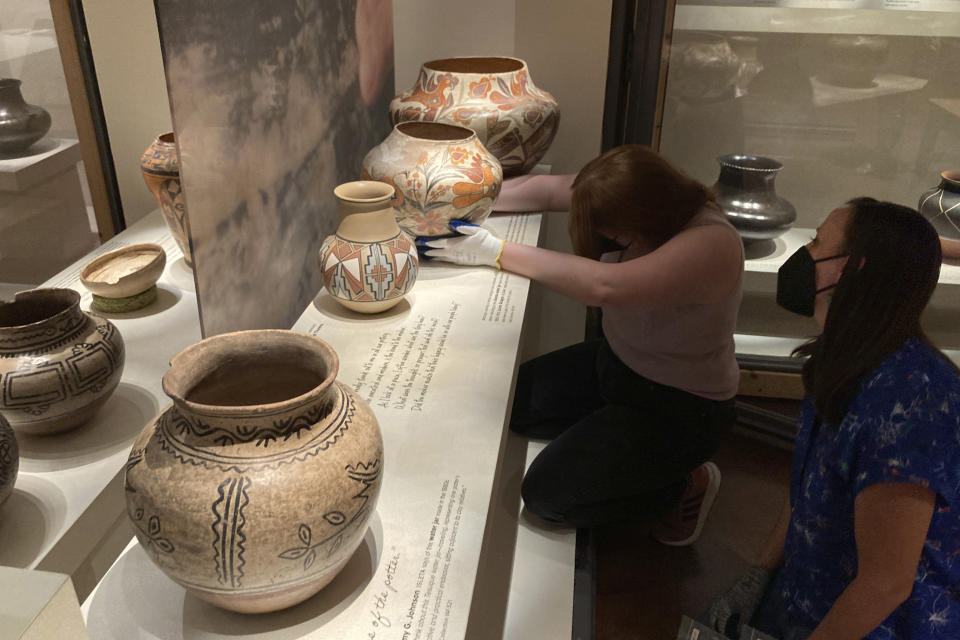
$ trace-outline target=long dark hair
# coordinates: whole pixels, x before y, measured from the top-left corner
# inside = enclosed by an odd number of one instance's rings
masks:
[[[611,149],[590,161],[581,169],[572,185],[569,231],[574,251],[579,255],[596,259],[601,253],[600,230],[622,233],[637,233],[659,245],[680,231],[706,202],[714,199],[711,191],[673,166],[657,153],[642,145],[630,144]]]
[[[911,208],[862,196],[848,202],[853,211],[845,231],[844,250],[849,256],[831,300],[822,333],[818,337],[797,349],[794,353],[810,356],[803,369],[803,381],[815,404],[819,417],[827,423],[840,424],[863,379],[907,340],[914,338],[930,343],[920,327],[920,317],[938,282],[941,260],[941,250],[938,236],[931,224]]]

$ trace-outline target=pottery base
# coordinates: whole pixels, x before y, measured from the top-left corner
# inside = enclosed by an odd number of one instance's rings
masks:
[[[91,307],[95,310],[107,313],[122,313],[135,311],[145,307],[154,302],[157,298],[157,288],[155,285],[144,291],[132,296],[117,298],[109,298],[93,294]]]
[[[221,608],[241,613],[254,614],[273,612],[288,608],[307,600],[329,584],[347,563],[351,556],[347,556],[343,561],[331,569],[317,580],[276,591],[269,591],[253,594],[228,594],[211,592],[193,587],[186,587],[192,594],[203,600]]]
[[[109,398],[115,389],[116,385],[103,393],[103,395],[90,404],[65,414],[45,420],[18,421],[12,417],[13,412],[8,410],[3,414],[18,435],[41,436],[54,435],[74,429],[84,424],[92,418]]]
[[[370,314],[376,314],[387,310],[397,305],[403,298],[402,296],[388,300],[371,302],[361,302],[344,300],[340,298],[333,298],[339,303],[351,310],[361,313]]]

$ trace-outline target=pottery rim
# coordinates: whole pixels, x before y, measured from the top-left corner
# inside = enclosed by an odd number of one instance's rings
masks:
[[[212,336],[187,347],[171,359],[170,368],[162,377],[162,388],[176,406],[192,414],[227,418],[248,416],[252,413],[269,414],[292,410],[318,400],[332,387],[339,369],[339,357],[328,343],[314,336],[290,330],[265,329],[240,331]],[[265,355],[278,346],[283,346],[292,351],[298,351],[302,359],[300,364],[312,365],[322,371],[321,381],[311,389],[301,394],[273,402],[247,405],[208,404],[187,399],[188,395],[221,367],[229,366],[259,347]]]
[[[78,306],[80,301],[80,294],[72,289],[58,288],[39,288],[15,293],[13,300],[9,301],[0,300],[0,330],[24,329],[29,328],[70,315],[74,307]],[[28,313],[33,310],[28,309],[26,316],[36,318],[17,324],[12,324],[4,319],[7,314],[15,315],[16,311],[10,308],[16,305],[27,306],[34,298],[46,302],[47,309],[39,312]],[[50,309],[55,309],[51,313]]]
[[[391,185],[384,182],[373,180],[360,180],[343,183],[334,188],[334,194],[338,199],[348,202],[371,205],[388,202],[394,198],[395,188]]]
[[[431,71],[464,74],[489,75],[514,73],[526,68],[526,63],[522,59],[504,56],[464,56],[431,60],[422,64],[423,68]]]
[[[437,122],[421,121],[409,121],[398,123],[393,129],[400,135],[422,141],[449,143],[455,142],[466,143],[477,136],[474,130],[460,126]]]
[[[944,170],[940,175],[942,180],[947,184],[959,191],[960,191],[960,170]]]
[[[768,173],[777,172],[783,168],[783,164],[772,158],[761,156],[756,156],[745,154],[728,154],[716,157],[719,164],[723,167],[729,167],[748,171]]]
[[[15,88],[21,86],[22,82],[20,79],[12,78],[0,78],[0,90],[4,89]]]
[[[155,278],[151,277],[152,281],[144,287],[144,290],[156,283],[162,273],[162,266],[166,261],[166,255],[162,247],[153,243],[141,243],[122,247],[99,256],[84,266],[80,274],[80,281],[89,288],[93,287],[103,291],[118,288],[126,281],[141,277],[150,270],[159,268]],[[135,251],[150,251],[155,254],[153,259],[145,265],[130,273],[124,275],[114,280],[92,280],[90,276],[92,272],[110,262]],[[98,290],[93,292],[103,296]]]

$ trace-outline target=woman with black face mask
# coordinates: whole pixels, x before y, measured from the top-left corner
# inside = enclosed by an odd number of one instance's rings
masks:
[[[940,244],[933,227],[911,208],[860,197],[833,211],[810,243],[793,255],[779,270],[777,300],[786,309],[815,318],[824,331],[797,351],[808,357],[802,373],[807,392],[800,415],[788,503],[757,564],[711,605],[706,618],[714,628],[736,638],[744,622],[781,639],[960,639],[960,376],[955,366],[928,341],[920,327],[920,317],[937,284],[941,261]]]

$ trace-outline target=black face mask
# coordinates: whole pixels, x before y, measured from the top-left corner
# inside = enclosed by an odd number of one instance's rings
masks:
[[[833,284],[820,289],[816,289],[816,263],[847,257],[846,253],[814,260],[805,246],[797,250],[778,270],[778,275],[776,301],[780,306],[789,311],[805,316],[812,317],[814,313],[816,295],[837,286]]]

